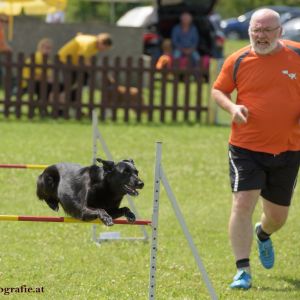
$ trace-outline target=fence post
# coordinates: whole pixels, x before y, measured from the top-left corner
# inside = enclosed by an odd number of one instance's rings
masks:
[[[24,58],[24,53],[19,53],[17,59],[17,76],[15,84],[15,86],[11,88],[14,90],[16,98],[15,109],[15,113],[18,119],[21,115],[22,101],[22,93],[23,85],[24,83],[22,79],[25,57]]]
[[[124,102],[125,108],[124,117],[124,121],[127,122],[129,121],[129,113],[130,103],[129,101],[130,95],[131,77],[133,65],[132,57],[128,57],[126,60],[126,64],[125,81],[125,104]]]
[[[62,102],[61,96],[62,98],[62,92],[61,90],[62,88],[59,82],[59,72],[61,68],[59,59],[58,55],[55,55],[51,69],[53,73],[53,88],[49,101],[52,108],[52,116],[55,120],[59,115],[62,111],[62,105],[61,100]]]
[[[107,110],[107,108],[109,105],[109,95],[108,91],[109,85],[108,81],[109,71],[108,73],[109,63],[108,58],[107,56],[103,58],[102,63],[102,68],[101,66],[102,74],[101,94],[100,113],[100,118],[103,122],[106,118]]]

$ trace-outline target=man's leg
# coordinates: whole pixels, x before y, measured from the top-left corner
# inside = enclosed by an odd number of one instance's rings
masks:
[[[278,230],[283,226],[286,221],[288,216],[289,206],[285,206],[276,204],[264,199],[263,202],[263,212],[261,218],[261,222],[256,224],[255,229],[257,237],[257,244],[259,253],[259,257],[262,264],[267,270],[273,267],[275,259],[275,256],[272,241],[270,238],[270,235]]]
[[[231,214],[229,224],[229,232],[230,240],[232,245],[233,251],[236,261],[236,266],[238,271],[233,281],[230,286],[232,288],[247,289],[251,287],[251,277],[249,257],[250,257],[251,246],[253,238],[252,219],[253,212],[254,210],[260,194],[260,190],[252,190],[248,191],[241,191],[233,193],[233,200]]]
[[[247,258],[249,258],[250,254],[252,241],[253,237],[252,220],[252,215],[254,210],[260,194],[260,190],[253,190],[249,191],[245,191],[235,192],[233,195],[233,200],[231,214],[229,224],[229,234],[231,243],[236,261]]]
[[[261,218],[261,226],[264,232],[270,235],[280,229],[285,223],[287,219],[289,210],[289,206],[284,206],[273,203],[267,200],[263,199],[263,212]]]

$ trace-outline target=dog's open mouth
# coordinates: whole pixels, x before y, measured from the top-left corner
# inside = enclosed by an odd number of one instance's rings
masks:
[[[139,193],[138,192],[135,188],[128,185],[124,185],[124,188],[128,195],[129,194],[131,196],[138,196]]]

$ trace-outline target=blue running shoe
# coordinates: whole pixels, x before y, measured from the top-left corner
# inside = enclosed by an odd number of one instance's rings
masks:
[[[258,237],[257,238],[256,230],[259,225],[260,227],[260,223],[256,223],[255,228],[255,234],[257,242],[259,254],[260,261],[264,268],[269,269],[271,269],[274,265],[275,258],[274,251],[271,239],[269,238],[268,240],[264,241],[260,241]]]
[[[251,286],[252,279],[250,274],[243,270],[238,270],[237,274],[234,276],[233,281],[230,285],[230,288],[233,289],[249,289]]]

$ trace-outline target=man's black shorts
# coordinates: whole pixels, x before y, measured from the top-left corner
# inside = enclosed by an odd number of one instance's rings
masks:
[[[289,206],[296,183],[300,160],[300,151],[291,151],[283,152],[277,155],[261,152],[257,152],[231,145],[229,145],[229,155],[230,173],[232,192],[260,189],[262,197],[269,201],[282,206]]]

